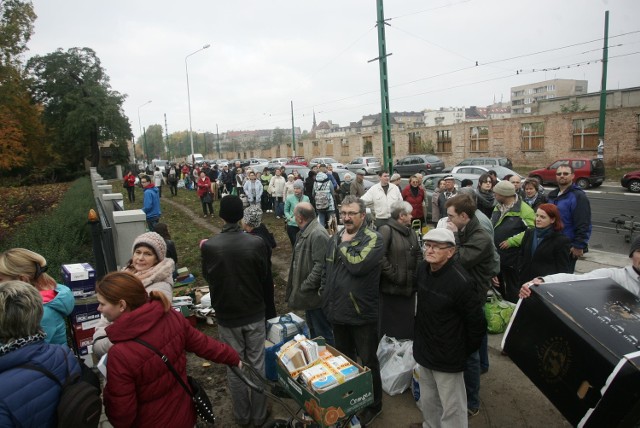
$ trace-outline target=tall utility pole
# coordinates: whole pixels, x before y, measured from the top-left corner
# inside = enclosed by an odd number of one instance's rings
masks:
[[[295,159],[296,154],[295,141],[295,133],[294,116],[293,103],[291,99],[291,112],[292,132],[292,154]]]
[[[604,144],[605,130],[606,108],[606,89],[607,75],[608,53],[608,35],[609,11],[605,11],[604,43],[602,62],[602,77],[601,84],[600,107],[598,129],[599,127],[599,142],[597,150],[597,154],[598,158],[603,159],[604,157]]]
[[[368,62],[379,60],[380,80],[381,104],[381,117],[383,144],[383,169],[389,171],[393,171],[393,164],[391,142],[390,115],[389,110],[389,96],[388,85],[387,62],[385,27],[387,24],[384,19],[383,0],[377,0],[377,19],[378,41],[379,57]]]
[[[216,145],[218,157],[219,160],[221,158],[220,143],[218,128],[218,124],[216,124]]]

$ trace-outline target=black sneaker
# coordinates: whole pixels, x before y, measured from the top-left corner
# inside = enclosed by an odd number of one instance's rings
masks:
[[[382,408],[376,409],[368,407],[358,414],[358,418],[363,428],[365,428],[372,423],[374,419],[382,413]]]
[[[468,417],[473,417],[479,414],[479,408],[468,408]]]

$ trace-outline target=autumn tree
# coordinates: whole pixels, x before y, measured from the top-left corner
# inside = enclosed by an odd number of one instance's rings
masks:
[[[88,158],[92,166],[98,166],[100,158],[99,142],[111,141],[114,145],[111,151],[112,156],[111,161],[117,163],[126,163],[128,159],[127,142],[131,135],[131,128],[122,108],[125,96],[111,89],[108,77],[95,52],[89,48],[72,48],[66,51],[60,49],[46,55],[32,57],[27,63],[27,69],[33,80],[31,87],[35,98],[44,107],[43,118],[47,133],[54,149],[59,153],[64,153],[63,161],[72,172],[84,169],[84,163]]]

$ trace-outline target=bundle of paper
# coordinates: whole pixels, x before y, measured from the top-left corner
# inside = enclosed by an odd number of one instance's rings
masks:
[[[316,343],[308,339],[303,335],[296,335],[293,340],[286,343],[282,346],[278,355],[282,363],[293,377],[296,377],[300,370],[316,362],[319,358],[319,347]]]

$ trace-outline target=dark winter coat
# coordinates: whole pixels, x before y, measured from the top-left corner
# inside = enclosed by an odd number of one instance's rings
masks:
[[[411,215],[413,219],[423,219],[424,215],[423,203],[425,197],[424,190],[420,187],[417,188],[417,193],[414,197],[414,193],[412,191],[410,183],[403,190],[401,194],[403,199],[412,205],[413,210]]]
[[[560,232],[550,231],[546,237],[540,241],[536,249],[535,253],[532,254],[532,247],[535,229],[530,229],[525,232],[520,249],[519,269],[520,275],[520,283],[527,282],[534,278],[559,273],[571,273],[570,262],[570,242],[568,238]]]
[[[270,319],[277,316],[274,300],[274,282],[272,272],[272,264],[271,259],[272,251],[277,245],[274,236],[262,222],[258,227],[254,228],[250,233],[263,239],[267,247],[267,259],[268,263],[267,274],[262,280],[263,291],[265,303],[265,318]]]
[[[418,297],[413,356],[418,364],[432,370],[452,373],[464,371],[470,354],[478,350],[487,327],[482,304],[477,298],[473,280],[462,266],[452,259],[436,272],[431,272],[429,265],[425,262],[421,262],[418,268]]]
[[[471,276],[479,287],[478,292],[486,298],[486,292],[490,287],[492,278],[498,274],[500,270],[500,260],[492,237],[481,225],[476,214],[462,230],[456,233],[457,249],[457,257],[460,263]]]
[[[74,375],[80,375],[80,368],[76,359],[68,348],[58,345],[48,344],[43,341],[38,341],[7,353],[0,357],[0,427],[55,427],[56,411],[62,387],[42,373],[34,370],[16,367],[23,364],[29,364],[39,366],[49,371],[64,383],[70,373]]]
[[[263,287],[263,281],[268,271],[267,246],[262,238],[244,232],[239,225],[226,223],[223,227],[221,233],[207,240],[201,247],[202,267],[203,275],[210,287],[212,300],[212,306],[215,310],[218,323],[226,327],[237,327],[256,322],[264,318],[265,310]]]
[[[381,269],[381,263],[384,253],[382,238],[380,234],[368,228],[363,224],[351,241],[345,242],[341,240],[344,231],[335,234],[328,243],[325,264],[321,284],[321,292],[323,309],[328,320],[332,323],[351,325],[361,325],[378,322],[379,306],[379,288]]]
[[[108,353],[107,366],[107,382],[103,392],[105,410],[110,422],[115,428],[126,427],[161,427],[190,428],[195,426],[196,415],[191,398],[186,392],[159,356],[150,349],[132,340],[138,338],[148,343],[165,355],[186,384],[186,351],[192,352],[203,358],[222,364],[234,366],[239,363],[239,356],[233,348],[207,336],[195,328],[179,313],[171,309],[165,312],[161,302],[153,301],[130,312],[124,313],[112,324],[106,328],[107,335],[114,344]]]
[[[382,237],[385,253],[382,262],[382,268],[380,284],[380,292],[387,294],[409,297],[416,291],[416,280],[417,266],[422,257],[422,253],[418,241],[416,233],[410,228],[399,223],[396,219],[390,218],[385,226],[384,224],[378,231]]]

